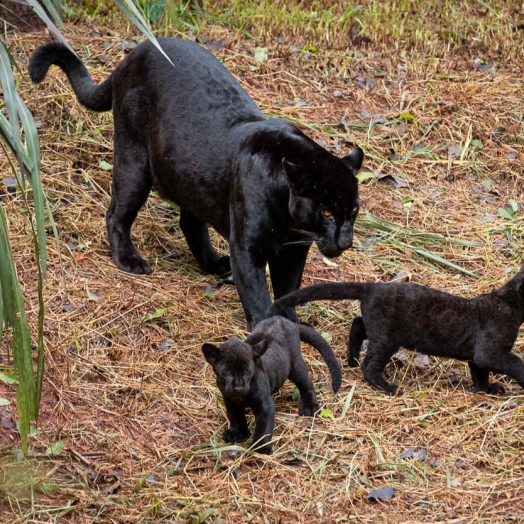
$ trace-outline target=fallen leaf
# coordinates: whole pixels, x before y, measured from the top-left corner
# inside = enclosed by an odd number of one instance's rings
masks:
[[[0,427],[7,430],[15,430],[16,426],[9,411],[5,410],[2,414],[0,418]],[[10,400],[0,397],[0,406],[6,406],[10,404]]]
[[[103,160],[99,162],[99,168],[105,171],[110,171],[113,169],[113,165]]]
[[[380,488],[370,493],[366,496],[366,499],[371,500],[387,500],[392,499],[396,492],[396,489],[390,486],[385,486],[387,487]]]
[[[254,57],[260,64],[268,59],[268,48],[264,47],[255,47],[254,52]]]
[[[7,176],[3,178],[3,180],[4,184],[8,193],[16,193],[16,181],[15,177]]]
[[[457,146],[450,146],[448,149],[448,155],[453,158],[457,158],[460,157],[463,151],[463,150],[461,147]]]
[[[414,452],[413,448],[408,448],[399,455],[399,458],[404,459],[409,459],[414,457]]]
[[[391,280],[391,282],[407,282],[411,281],[412,276],[411,273],[405,270],[400,270]]]
[[[375,125],[376,124],[382,124],[386,122],[386,117],[382,115],[378,115],[380,116],[373,117],[371,123]]]
[[[204,44],[211,49],[215,50],[219,50],[225,47],[226,43],[222,41],[217,39],[210,39]]]
[[[214,297],[214,290],[212,286],[208,283],[205,287],[202,293],[202,295],[207,297],[210,298]]]
[[[370,77],[366,77],[358,76],[355,82],[356,86],[360,88],[365,88],[371,90],[375,90],[377,86],[376,87],[376,83],[374,79]]]
[[[165,352],[169,351],[171,348],[171,347],[175,345],[175,341],[172,339],[164,339],[166,340],[161,341],[160,346],[161,350]]]
[[[431,363],[430,357],[428,355],[422,354],[418,354],[413,360],[413,364],[418,367],[428,367]]]
[[[397,176],[393,176],[392,174],[382,172],[377,175],[377,179],[381,181],[389,183],[397,187],[409,187],[409,185],[406,181],[401,178]]]
[[[323,263],[331,267],[337,267],[340,266],[336,263],[330,260],[326,257],[323,257],[322,259]]]

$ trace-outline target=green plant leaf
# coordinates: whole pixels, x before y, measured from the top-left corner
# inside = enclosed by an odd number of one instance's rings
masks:
[[[10,401],[7,399],[3,397],[0,397],[0,407],[2,407],[10,405]]]
[[[261,63],[267,60],[268,58],[268,48],[266,47],[255,47],[254,52],[254,57],[257,61]]]
[[[46,449],[46,454],[51,455],[59,455],[63,449],[65,445],[66,441],[65,440],[61,440]]]
[[[475,139],[471,141],[471,145],[480,149],[482,149],[484,147],[482,142],[480,140],[476,139]]]
[[[361,183],[365,181],[376,177],[375,173],[370,171],[362,171],[357,174],[357,178],[360,184]]]
[[[329,418],[333,419],[334,417],[334,415],[331,409],[327,408],[322,408],[318,414],[319,417],[324,418]]]
[[[15,384],[19,383],[18,377],[13,373],[8,371],[6,372],[0,372],[0,381],[5,383],[8,384]]]
[[[161,317],[165,314],[166,310],[165,308],[161,308],[150,314],[145,315],[141,320],[143,322],[147,322]]]
[[[513,212],[505,208],[499,208],[498,211],[499,215],[508,220],[514,220],[515,217]]]
[[[406,121],[415,121],[418,119],[410,113],[406,111],[404,111],[399,114],[399,118],[400,118]]]
[[[113,169],[113,165],[103,160],[99,162],[99,168],[105,171],[112,171]]]
[[[518,209],[518,204],[514,199],[510,199],[508,202],[508,204],[515,213]]]
[[[141,14],[132,0],[114,0],[116,4],[124,13],[129,19],[164,56],[174,68],[174,64],[161,47],[148,24]]]

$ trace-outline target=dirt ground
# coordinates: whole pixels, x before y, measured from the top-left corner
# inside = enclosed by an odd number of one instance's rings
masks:
[[[405,393],[391,399],[368,387],[359,370],[345,366],[345,350],[350,322],[359,310],[355,302],[319,302],[299,308],[299,316],[326,335],[344,366],[342,387],[336,395],[330,389],[325,364],[309,346],[303,349],[323,410],[315,419],[300,418],[291,383],[276,396],[275,455],[262,457],[225,444],[220,436],[226,425],[225,410],[200,345],[247,334],[236,289],[199,272],[180,231],[174,208],[153,194],[136,221],[133,234],[140,252],[150,260],[154,273],[144,277],[119,272],[110,259],[103,216],[109,204],[112,154],[112,117],[87,111],[78,104],[64,75],[54,68],[40,86],[30,85],[27,75],[28,56],[35,47],[51,38],[45,30],[8,33],[4,39],[21,67],[17,75],[21,95],[37,120],[41,141],[43,182],[61,238],[60,251],[49,232],[46,290],[46,374],[38,428],[30,440],[31,458],[19,462],[14,387],[0,382],[0,395],[13,402],[0,410],[0,522],[136,523],[140,522],[243,523],[305,522],[419,523],[524,522],[522,487],[524,479],[524,393],[514,381],[498,376],[507,393],[499,397],[474,393],[466,364],[400,351],[386,370],[390,379],[400,384]],[[268,116],[286,117],[338,156],[360,144],[367,154],[361,177],[361,210],[354,248],[330,262],[311,249],[302,285],[339,280],[386,281],[405,278],[464,296],[487,292],[508,280],[521,265],[524,142],[521,21],[524,11],[503,2],[496,16],[480,2],[459,4],[471,28],[465,41],[435,33],[431,46],[419,43],[415,35],[394,42],[351,29],[346,36],[312,42],[304,35],[264,28],[258,41],[229,25],[209,22],[171,35],[198,40],[223,61]],[[122,20],[104,21],[82,18],[66,24],[63,34],[85,61],[96,82],[103,80],[141,36]],[[27,301],[28,315],[36,327],[37,307],[35,268],[28,222],[18,193],[8,193],[0,183],[2,204],[8,214],[19,276]],[[491,30],[489,23],[513,24],[515,42]],[[391,499],[369,498],[373,490],[390,487],[396,491]],[[8,339],[0,349],[0,368],[10,368]],[[9,165],[0,152],[1,177],[9,175]],[[214,234],[213,241],[224,254],[228,244]],[[521,355],[524,340],[519,336],[514,350]]]

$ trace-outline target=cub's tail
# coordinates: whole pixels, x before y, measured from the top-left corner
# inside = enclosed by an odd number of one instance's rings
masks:
[[[298,325],[300,337],[301,340],[316,348],[321,354],[329,369],[334,392],[338,391],[342,382],[342,372],[341,367],[329,344],[314,328],[300,324]]]
[[[314,300],[330,300],[359,299],[364,295],[369,287],[373,283],[343,282],[341,283],[335,283],[319,284],[306,287],[290,293],[280,298],[273,303],[268,310],[267,315],[270,316],[284,314],[285,310]]]
[[[66,74],[80,103],[89,109],[100,112],[110,110],[112,106],[112,75],[100,85],[94,83],[82,62],[70,49],[60,42],[51,42],[40,46],[35,50],[31,56],[29,64],[29,73],[31,80],[35,83],[40,83],[45,77],[51,65],[56,65],[62,69]]]

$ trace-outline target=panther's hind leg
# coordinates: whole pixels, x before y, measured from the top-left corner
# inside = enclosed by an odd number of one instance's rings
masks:
[[[231,271],[229,256],[219,256],[211,243],[207,224],[199,219],[187,210],[181,209],[180,216],[180,226],[190,249],[198,264],[201,270],[206,273],[224,275]]]
[[[106,223],[111,253],[115,264],[124,271],[137,274],[151,274],[151,268],[148,262],[140,256],[130,237],[131,227],[140,209],[146,201],[152,186],[152,179],[147,148],[144,142],[132,139],[123,131],[117,131],[115,126],[114,157],[114,162],[112,178],[112,189],[110,205],[106,215]]]

